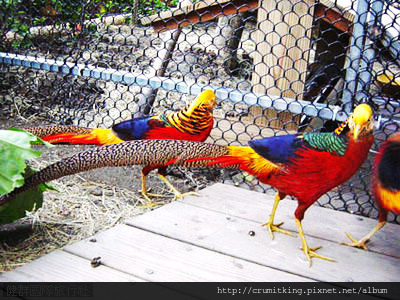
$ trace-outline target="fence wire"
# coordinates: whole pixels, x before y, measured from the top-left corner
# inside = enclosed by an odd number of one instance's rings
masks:
[[[319,0],[273,0],[269,1],[215,0],[109,0],[66,1],[50,0],[24,0],[0,1],[0,116],[2,120],[19,119],[29,120],[33,125],[55,123],[93,127],[109,127],[118,122],[134,117],[179,109],[189,102],[205,87],[214,88],[220,101],[214,112],[215,126],[208,141],[226,145],[246,145],[248,140],[289,133],[319,130],[332,131],[358,103],[367,102],[373,106],[378,126],[373,151],[398,128],[400,89],[400,45],[399,41],[400,21],[396,17],[400,12],[400,6],[396,0]],[[318,203],[322,206],[377,218],[377,210],[368,188],[373,152],[360,170],[351,180],[322,197]],[[244,173],[224,170],[221,177],[223,181],[269,193],[271,189]],[[400,223],[400,216],[390,215],[389,221]]]

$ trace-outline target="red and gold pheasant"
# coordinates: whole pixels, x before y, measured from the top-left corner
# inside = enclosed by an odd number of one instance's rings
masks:
[[[122,166],[140,164],[151,166],[163,166],[174,165],[186,167],[206,167],[240,169],[245,171],[257,177],[261,182],[271,185],[278,191],[270,218],[265,225],[273,238],[273,231],[292,234],[279,228],[280,224],[274,224],[275,213],[279,202],[288,194],[297,198],[298,206],[294,213],[295,219],[302,242],[302,248],[311,266],[311,258],[315,257],[329,260],[333,259],[319,255],[315,252],[317,248],[312,249],[307,244],[301,224],[305,211],[322,195],[350,178],[358,169],[366,158],[373,141],[373,127],[372,110],[366,103],[357,106],[346,122],[333,132],[329,133],[313,133],[285,135],[250,141],[248,146],[224,146],[205,143],[173,140],[159,140],[133,141],[91,149],[77,154],[51,165],[26,179],[25,185],[0,199],[0,205],[10,200],[15,194],[28,189],[38,184],[64,176],[96,168]]]
[[[209,135],[213,127],[213,110],[217,103],[215,93],[211,90],[205,90],[191,103],[179,111],[166,113],[159,115],[131,119],[114,125],[112,129],[90,128],[86,128],[75,126],[61,126],[63,125],[49,126],[33,127],[24,129],[50,143],[87,144],[105,145],[123,142],[129,140],[158,139],[170,139],[196,141],[205,141]],[[146,186],[146,177],[151,170],[158,169],[158,174],[160,178],[171,190],[175,194],[175,199],[184,197],[185,194],[179,192],[166,178],[166,171],[167,167],[156,165],[145,165],[141,172],[142,180],[142,188],[141,192],[145,198],[149,200],[149,196],[161,196],[148,193]]]
[[[400,132],[398,132],[383,143],[380,147],[374,160],[371,184],[372,193],[377,202],[379,212],[378,223],[369,233],[359,240],[355,240],[351,235],[347,233],[347,236],[351,239],[352,243],[343,243],[343,244],[367,250],[366,243],[387,223],[387,215],[389,211],[400,214]]]

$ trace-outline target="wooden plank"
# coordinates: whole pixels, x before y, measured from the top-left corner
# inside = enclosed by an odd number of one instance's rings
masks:
[[[174,202],[166,206],[129,220],[127,224],[202,247],[241,259],[320,281],[367,281],[371,282],[382,281],[397,281],[400,276],[400,269],[397,258],[344,246],[318,238],[307,236],[308,243],[312,247],[323,245],[319,252],[320,254],[334,258],[338,262],[330,262],[318,259],[313,259],[313,266],[310,268],[303,252],[299,250],[300,240],[296,238],[282,234],[276,234],[275,239],[271,240],[268,233],[256,222],[178,202]],[[249,235],[250,231],[254,231],[255,235]],[[225,193],[225,197],[231,197]]]
[[[337,29],[341,30],[343,32],[347,32],[351,34],[353,27],[354,14],[348,11],[343,11],[333,6],[333,3],[330,7],[320,3],[315,6],[314,14],[315,18],[320,18],[327,23],[333,25]]]
[[[181,15],[185,15],[193,11],[196,11],[200,9],[206,8],[210,8],[215,5],[220,5],[230,1],[228,0],[205,0],[200,2],[188,4],[187,2],[180,2],[177,7],[164,11],[158,13],[150,16],[146,16],[141,19],[142,25],[148,25],[153,24],[158,21],[163,21],[167,20],[171,18],[176,18]]]
[[[266,222],[271,211],[274,199],[273,195],[260,193],[230,186],[222,183],[218,183],[198,192],[202,197],[186,197],[182,202],[189,204],[252,221],[261,224]],[[338,243],[349,241],[344,232],[349,232],[355,237],[360,238],[370,231],[376,225],[377,220],[370,218],[358,216],[343,212],[314,205],[307,210],[303,222],[303,227],[307,236],[311,236],[327,240]],[[368,245],[370,251],[376,252],[398,258],[400,258],[400,245],[398,235],[400,229],[400,225],[392,224],[389,223],[379,232],[375,235]],[[276,215],[276,222],[285,222],[282,228],[293,232],[297,232],[294,220],[294,212],[297,206],[297,202],[288,198],[280,202]],[[244,203],[244,199],[249,199]]]
[[[226,0],[205,0],[192,4],[179,6],[176,8],[147,17],[142,18],[142,25],[152,25],[155,30],[160,31],[181,28],[201,22],[205,22],[210,21],[219,16],[224,15],[226,16],[241,13],[258,7],[258,0],[247,1],[237,0],[230,1]]]
[[[65,247],[65,251],[87,258],[94,256],[101,256],[105,265],[150,281],[310,281],[309,279],[265,267],[236,258],[185,243],[150,232],[125,225],[119,225],[107,231],[95,235],[97,243],[91,243],[88,239]]]
[[[328,0],[319,0],[317,4],[325,6],[326,10],[332,9],[336,11],[336,13],[340,14],[341,18],[351,23],[353,23],[355,18],[354,10],[350,10],[348,7],[352,1],[346,3],[346,2],[339,1],[335,0],[336,1]]]
[[[94,257],[93,255],[85,259],[71,254],[61,250],[57,250],[37,259],[30,263],[11,271],[0,274],[0,282],[34,282],[38,281],[47,282],[60,282],[105,281],[119,282],[123,281],[136,282],[144,281],[139,278],[113,269],[102,265],[95,268],[91,267],[90,261]]]
[[[308,55],[310,47],[313,18],[314,2],[310,0],[306,1],[283,0],[275,1],[262,1],[261,6],[258,10],[258,29],[255,33],[255,41],[258,49],[253,53],[254,61],[254,70],[252,77],[253,92],[259,94],[264,94],[301,99],[303,93],[308,63]],[[279,120],[269,121],[277,118],[276,112],[272,110],[268,110],[263,114],[262,110],[258,107],[252,107],[250,110],[256,121],[274,128],[285,128],[291,130],[296,129],[296,125],[300,119],[298,117],[288,125],[284,124],[293,119],[291,113],[279,113]],[[259,117],[263,115],[267,117]]]
[[[238,0],[231,1],[225,0],[204,0],[192,5],[185,5],[141,19],[142,25],[152,25],[156,31],[160,31],[180,28],[200,22],[210,21],[217,17],[222,15],[227,16],[259,8],[259,0],[248,0],[250,1]],[[315,5],[314,12],[314,17],[323,19],[326,22],[343,31],[352,31],[352,26],[355,16],[351,11],[346,10],[336,3],[329,0],[321,0]]]

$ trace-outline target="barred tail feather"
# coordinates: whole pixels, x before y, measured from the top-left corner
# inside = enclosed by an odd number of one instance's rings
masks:
[[[47,136],[42,138],[43,140],[53,144],[59,143],[76,144],[89,144],[102,145],[99,141],[97,137],[92,135],[93,134],[87,134],[65,133],[60,133],[55,135]]]
[[[55,126],[51,126],[33,127],[25,129],[27,131],[37,136],[50,143],[56,143],[79,144],[87,144],[104,145],[123,142],[122,140],[112,133],[111,129],[94,129],[75,126],[61,126],[57,125]]]
[[[52,136],[59,134],[65,133],[80,134],[87,134],[91,132],[93,130],[90,128],[88,128],[76,126],[62,125],[51,125],[49,126],[39,126],[35,127],[23,128],[24,130],[33,134],[43,139],[47,137]]]
[[[226,146],[222,146],[199,142],[175,140],[135,140],[89,149],[63,159],[41,170],[25,180],[24,186],[16,189],[9,194],[0,197],[0,205],[9,201],[18,194],[34,187],[41,183],[46,182],[66,176],[98,168],[137,165],[155,166],[174,165],[186,167],[203,167],[209,164],[209,160],[194,160],[197,158],[208,158],[212,159],[229,154]],[[237,168],[237,166],[233,165],[229,168]],[[213,166],[218,168],[218,163]]]

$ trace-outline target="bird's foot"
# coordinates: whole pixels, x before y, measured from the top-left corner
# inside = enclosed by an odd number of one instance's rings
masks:
[[[160,174],[158,174],[161,180],[170,188],[170,193],[171,191],[174,195],[174,201],[178,199],[182,199],[186,196],[188,195],[192,195],[199,196],[199,194],[194,192],[192,192],[182,193],[175,188],[166,178],[166,177]]]
[[[344,245],[348,246],[362,249],[367,250],[368,250],[367,246],[366,245],[366,241],[362,240],[357,240],[352,237],[349,233],[346,233],[347,237],[351,240],[351,243],[342,242],[341,244]]]
[[[268,227],[267,228],[270,234],[272,240],[274,239],[274,235],[273,232],[279,232],[287,235],[294,236],[296,235],[286,230],[281,229],[280,226],[284,224],[284,222],[282,222],[278,224],[273,224],[272,221],[269,221],[261,225],[264,227]]]
[[[154,197],[163,198],[168,197],[168,196],[160,194],[150,193],[148,192],[152,189],[151,188],[146,191],[143,191],[143,189],[137,191],[140,193],[148,200],[150,200],[149,197]]]
[[[304,246],[300,249],[302,249],[306,256],[308,261],[309,261],[309,265],[311,268],[312,264],[312,259],[313,257],[330,261],[335,262],[335,260],[331,258],[317,254],[316,251],[322,248],[322,246],[317,247],[313,248],[309,248],[308,246]]]
[[[151,208],[160,205],[160,203],[154,201],[149,197],[159,197],[157,198],[163,197],[167,197],[167,196],[159,194],[157,194],[149,193],[150,189],[146,191],[141,190],[137,191],[140,192],[142,195],[147,201],[148,202],[144,205],[142,206],[146,207],[150,207]]]
[[[186,196],[190,195],[199,196],[199,194],[195,192],[192,192],[182,193],[175,189],[176,190],[172,190],[170,191],[174,193],[174,199],[173,199],[174,201],[178,199],[182,199]]]

